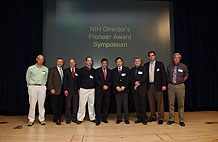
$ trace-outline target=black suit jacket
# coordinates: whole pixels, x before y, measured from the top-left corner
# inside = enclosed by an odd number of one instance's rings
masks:
[[[110,95],[111,92],[110,92],[112,84],[112,75],[111,75],[112,73],[110,69],[108,67],[107,70],[106,81],[104,78],[104,74],[101,66],[100,68],[96,69],[95,72],[95,80],[96,84],[95,91],[96,94],[100,94],[107,93],[105,94]],[[108,90],[103,90],[103,86],[106,85],[109,87]]]
[[[137,87],[137,92],[146,93],[147,91],[147,80],[148,76],[146,67],[142,66],[141,66],[137,68],[137,73],[136,71],[136,67],[134,67],[130,70],[129,74],[129,78],[131,85],[131,90],[133,93],[136,92],[135,88],[134,90],[135,83],[136,81],[140,81],[140,85]]]
[[[158,91],[162,91],[162,86],[166,86],[167,84],[166,75],[166,71],[163,63],[159,61],[156,61],[155,65],[154,76],[154,82],[155,90]],[[148,72],[148,77],[147,81],[149,85],[149,66],[150,62],[146,62],[148,63],[145,63],[145,67],[147,68]]]
[[[79,86],[79,78],[78,80],[79,76],[79,69],[77,68],[75,68],[75,73],[74,80],[72,74],[72,73],[70,68],[68,68],[64,70],[64,90],[67,90],[69,94],[78,94]]]
[[[62,84],[60,74],[56,66],[54,67],[53,67],[49,70],[48,79],[48,89],[49,91],[53,89],[55,90],[55,94],[53,95],[59,95],[61,94]]]
[[[120,87],[124,86],[125,88],[126,89],[122,92],[126,94],[127,92],[128,94],[128,90],[129,76],[129,68],[124,66],[122,68],[121,76],[120,73],[118,71],[118,67],[117,67],[112,70],[113,86],[114,89],[113,90],[114,94],[117,94],[121,92],[117,91],[116,87],[118,86]]]

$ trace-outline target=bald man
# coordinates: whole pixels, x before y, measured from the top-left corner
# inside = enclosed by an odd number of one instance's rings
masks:
[[[46,124],[44,120],[45,120],[45,111],[44,104],[46,96],[46,85],[48,73],[48,68],[44,66],[43,65],[44,59],[43,55],[38,55],[36,59],[36,64],[29,67],[26,73],[26,78],[28,90],[29,98],[29,105],[30,105],[29,109],[29,113],[28,117],[29,121],[27,124],[27,126],[31,126],[34,124],[35,118],[35,108],[37,101],[38,103],[39,118],[38,118],[41,125],[45,125]]]

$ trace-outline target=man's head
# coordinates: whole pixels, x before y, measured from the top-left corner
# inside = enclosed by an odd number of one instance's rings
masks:
[[[91,56],[87,56],[86,59],[86,65],[89,67],[91,67],[93,62],[93,60]]]
[[[102,58],[101,60],[101,64],[103,68],[107,68],[108,64],[108,60],[106,58]]]
[[[142,61],[141,57],[137,56],[136,57],[135,55],[134,60],[135,67],[137,67],[141,66],[142,62]]]
[[[69,65],[72,69],[73,68],[76,66],[76,61],[72,58],[70,59],[69,60]]]
[[[43,64],[44,60],[44,56],[40,54],[40,55],[37,56],[36,61],[38,66],[41,66]]]
[[[116,65],[119,67],[121,67],[123,64],[123,59],[121,57],[117,57],[115,60]]]
[[[181,54],[177,53],[174,53],[173,58],[173,60],[175,64],[179,64],[182,57],[181,58]]]
[[[58,67],[62,67],[64,63],[64,60],[61,58],[57,58],[57,65]]]
[[[153,51],[149,51],[148,54],[149,59],[152,63],[155,59],[156,61],[156,53]]]

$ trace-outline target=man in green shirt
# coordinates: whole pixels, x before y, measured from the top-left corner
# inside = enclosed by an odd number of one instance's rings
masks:
[[[46,124],[44,120],[45,120],[45,111],[44,104],[46,96],[46,85],[48,73],[48,68],[44,66],[43,67],[44,58],[42,55],[38,55],[36,59],[36,64],[29,67],[26,73],[26,78],[28,90],[29,98],[29,105],[30,103],[29,113],[28,117],[29,121],[27,124],[27,126],[31,126],[34,124],[35,118],[35,107],[38,100],[38,102],[39,118],[38,118],[41,125],[45,125]]]

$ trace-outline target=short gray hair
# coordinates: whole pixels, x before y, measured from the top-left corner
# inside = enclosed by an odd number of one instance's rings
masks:
[[[180,53],[174,53],[173,55],[173,59],[175,56],[179,56],[180,60],[182,57]]]

